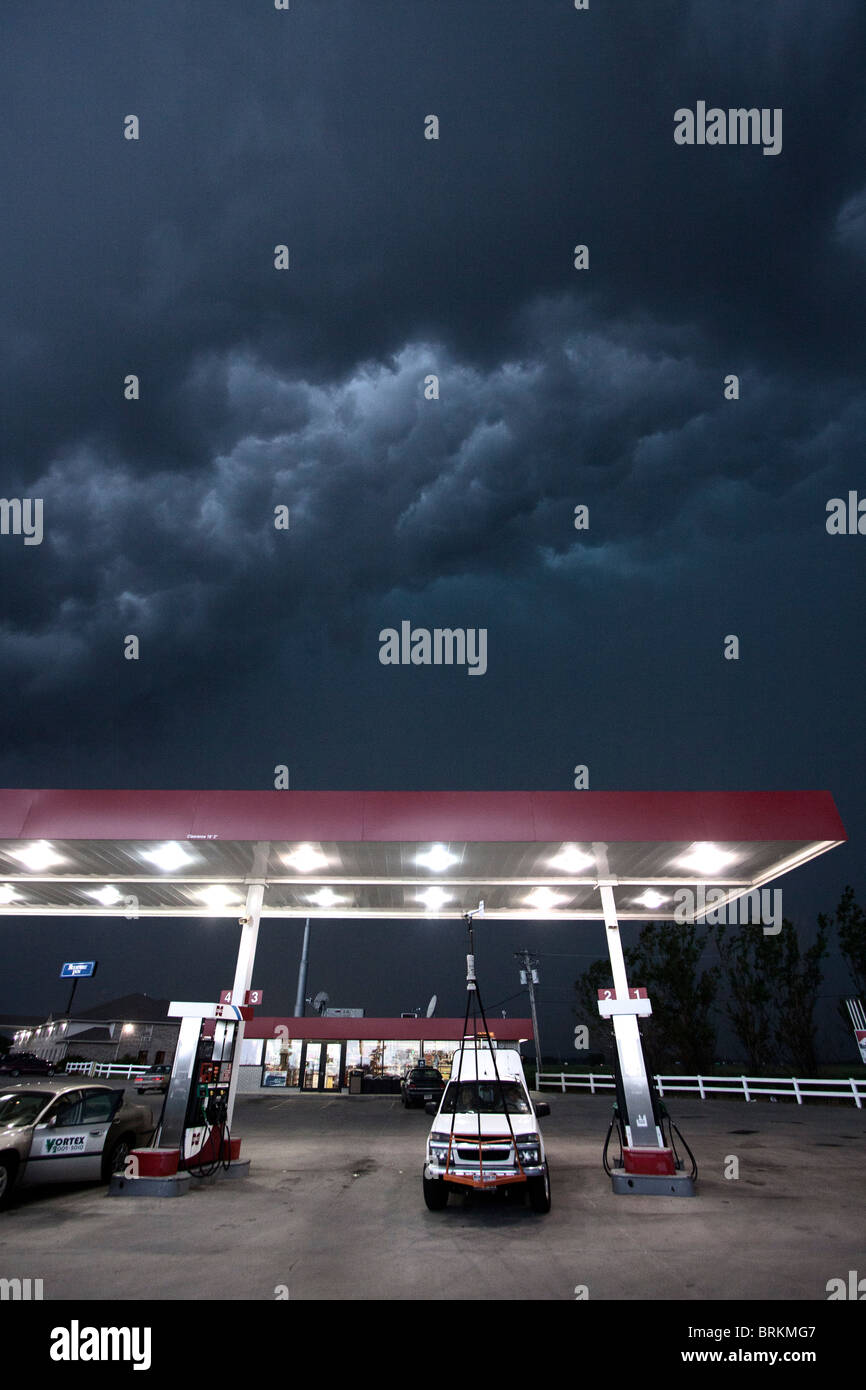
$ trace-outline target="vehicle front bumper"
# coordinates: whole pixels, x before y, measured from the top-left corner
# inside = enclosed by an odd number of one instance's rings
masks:
[[[500,1164],[482,1165],[460,1161],[448,1164],[427,1159],[424,1169],[424,1177],[429,1180],[441,1180],[479,1189],[485,1189],[512,1183],[523,1182],[530,1178],[544,1176],[543,1160],[534,1164]]]

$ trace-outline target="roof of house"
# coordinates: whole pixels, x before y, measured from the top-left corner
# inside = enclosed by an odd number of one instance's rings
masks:
[[[134,993],[113,999],[84,1010],[77,1010],[74,1016],[76,1020],[89,1019],[130,1022],[168,1022],[167,1013],[170,1001],[166,999],[152,998],[146,994]]]

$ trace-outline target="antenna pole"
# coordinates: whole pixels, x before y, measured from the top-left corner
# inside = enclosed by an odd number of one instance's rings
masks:
[[[302,948],[302,953],[298,977],[297,990],[294,1013],[294,1017],[303,1017],[305,1013],[305,995],[307,979],[310,938],[310,919],[306,918]]]

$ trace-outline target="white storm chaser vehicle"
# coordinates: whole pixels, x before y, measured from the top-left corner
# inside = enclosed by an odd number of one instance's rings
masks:
[[[547,1102],[531,1102],[519,1055],[515,1050],[496,1050],[495,1059],[489,1043],[466,1044],[453,1055],[451,1078],[439,1105],[431,1104],[425,1108],[436,1116],[428,1139],[423,1178],[424,1200],[431,1211],[445,1208],[452,1185],[484,1190],[509,1184],[524,1184],[532,1208],[541,1214],[551,1210],[549,1170],[537,1118],[550,1114]]]

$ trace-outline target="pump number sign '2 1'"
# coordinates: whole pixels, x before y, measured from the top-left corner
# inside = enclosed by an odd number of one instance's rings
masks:
[[[60,978],[78,978],[91,976],[95,973],[97,961],[80,961],[78,962],[68,962],[64,963],[60,974]]]

